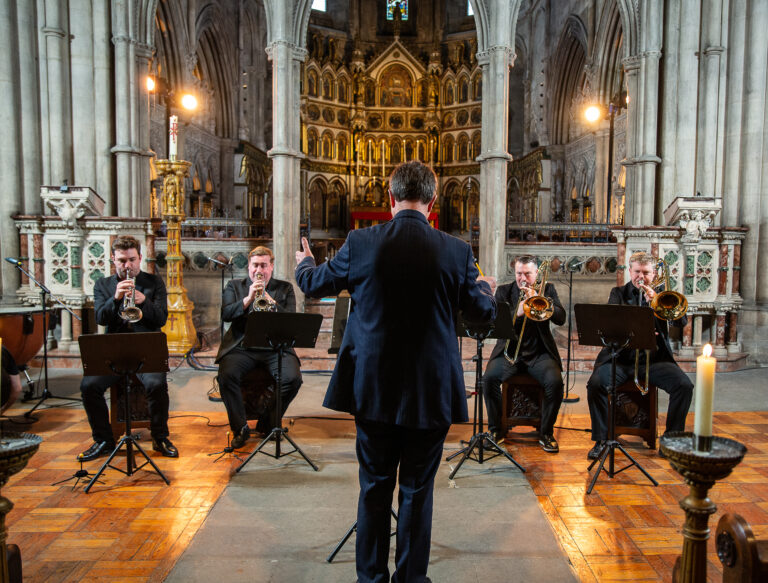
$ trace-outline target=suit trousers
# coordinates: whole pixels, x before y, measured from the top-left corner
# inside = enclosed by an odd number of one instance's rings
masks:
[[[80,387],[83,403],[92,432],[92,437],[95,442],[105,441],[110,442],[114,440],[109,420],[109,412],[104,395],[106,389],[121,381],[122,377],[109,375],[107,376],[84,376]],[[131,389],[145,391],[150,418],[150,431],[153,439],[158,440],[169,436],[168,424],[169,408],[169,399],[166,373],[146,373],[135,375]],[[141,384],[141,388],[136,386],[136,379]]]
[[[276,352],[264,350],[252,350],[235,347],[219,361],[218,379],[221,396],[227,411],[230,427],[235,435],[247,424],[245,406],[243,402],[241,385],[243,377],[250,371],[259,366],[267,368],[272,376],[277,379],[278,356]],[[298,393],[302,380],[298,358],[294,354],[286,353],[282,357],[281,396],[281,404],[280,419],[283,416],[288,406]],[[272,428],[268,413],[265,418],[258,420],[257,431],[268,432]]]
[[[649,365],[649,382],[667,392],[670,396],[666,422],[666,432],[681,431],[685,429],[686,416],[691,404],[693,392],[693,383],[675,362],[656,362]],[[608,394],[611,384],[611,362],[600,365],[595,369],[587,383],[588,400],[592,431],[592,438],[595,441],[608,439]],[[616,363],[616,387],[634,377],[634,365]],[[640,375],[644,374],[644,366],[640,366]]]
[[[357,437],[356,448],[359,465],[360,490],[357,520],[356,557],[357,576],[360,583],[390,583],[388,565],[392,500],[399,465],[399,487],[395,566],[392,583],[421,583],[425,581],[430,554],[434,480],[441,458],[448,427],[432,429],[417,429],[356,418]]]
[[[482,379],[483,392],[488,418],[488,427],[490,432],[498,431],[501,426],[501,416],[506,413],[501,411],[502,403],[502,397],[501,384],[513,375],[526,372],[542,386],[544,393],[539,431],[541,436],[552,434],[555,422],[563,399],[564,389],[561,370],[556,361],[547,353],[542,353],[536,356],[534,360],[528,363],[518,361],[513,365],[509,363],[502,353],[489,361]]]

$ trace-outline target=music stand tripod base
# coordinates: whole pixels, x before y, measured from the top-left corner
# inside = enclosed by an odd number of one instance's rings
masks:
[[[133,377],[141,371],[148,373],[168,371],[168,352],[166,335],[161,332],[142,333],[91,334],[79,336],[79,342],[85,375],[119,375],[124,388],[123,396],[125,423],[125,432],[112,452],[84,489],[87,494],[108,467],[130,476],[150,463],[156,473],[170,486],[170,481],[145,451],[138,442],[138,437],[132,433],[131,420],[130,395]],[[113,459],[125,445],[127,470],[111,465]],[[147,460],[137,467],[134,456],[133,447]],[[120,354],[117,359],[108,355]]]
[[[275,379],[275,424],[270,432],[235,471],[239,473],[246,464],[259,452],[276,459],[297,452],[315,471],[319,471],[318,467],[301,449],[288,434],[288,430],[282,427],[282,362],[285,351],[293,347],[314,348],[323,318],[321,314],[310,314],[262,311],[249,313],[242,345],[249,348],[269,348],[276,352],[278,358]],[[286,452],[281,450],[281,443],[283,439],[289,442],[294,449]],[[263,448],[271,441],[275,441],[275,453],[266,452]]]

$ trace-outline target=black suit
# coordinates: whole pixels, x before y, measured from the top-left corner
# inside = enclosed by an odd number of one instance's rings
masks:
[[[167,319],[167,298],[165,284],[159,276],[140,271],[135,280],[135,289],[146,296],[145,302],[136,305],[142,310],[142,319],[135,323],[130,323],[120,318],[119,312],[124,300],[114,300],[118,279],[115,274],[98,280],[94,287],[94,306],[96,323],[106,327],[108,333],[151,332],[160,331]],[[108,410],[104,396],[106,389],[119,381],[119,376],[84,376],[81,383],[81,390],[84,408],[86,412],[95,442],[112,441],[113,436],[109,421]],[[166,373],[145,373],[136,375],[138,380],[145,390],[150,417],[150,429],[152,437],[156,440],[168,437],[168,420],[169,400]]]
[[[389,223],[350,232],[345,243],[333,259],[316,267],[312,258],[305,258],[296,268],[296,281],[308,297],[334,295],[347,288],[351,297],[351,310],[334,371],[323,406],[355,414],[360,487],[356,545],[357,577],[361,583],[389,581],[390,510],[396,481],[399,485],[399,517],[396,542],[396,569],[391,582],[424,582],[430,553],[434,477],[440,462],[442,447],[450,423],[467,420],[465,389],[454,323],[460,309],[471,319],[485,322],[495,316],[495,302],[486,283],[476,281],[478,275],[469,245],[431,227],[423,214],[415,210],[400,210]]]
[[[231,323],[221,342],[216,361],[219,365],[218,380],[222,399],[226,408],[231,428],[236,435],[247,423],[241,387],[242,378],[250,371],[258,366],[266,367],[275,379],[277,375],[277,354],[269,349],[248,349],[240,346],[245,334],[245,329],[250,306],[247,311],[243,305],[243,300],[248,294],[252,281],[248,277],[230,281],[225,288],[222,300],[222,321]],[[302,383],[298,359],[292,347],[283,354],[281,377],[281,417],[290,403],[296,395]],[[275,300],[277,311],[296,312],[296,302],[293,287],[289,282],[271,278],[264,290]],[[257,423],[257,431],[266,432],[271,429],[270,416],[268,411]]]
[[[492,352],[482,380],[483,391],[488,415],[488,428],[492,433],[499,430],[502,416],[501,406],[502,402],[501,383],[514,374],[527,372],[544,388],[544,400],[541,413],[540,436],[551,435],[563,397],[562,365],[559,353],[550,328],[550,322],[560,326],[565,322],[566,314],[553,285],[547,282],[543,295],[552,299],[554,310],[552,317],[548,320],[541,322],[528,319],[523,335],[523,342],[534,340],[529,346],[533,346],[537,349],[535,354],[523,355],[513,365],[505,358],[503,353],[507,340],[499,339]],[[517,307],[520,295],[520,290],[516,282],[497,287],[496,298],[498,302],[506,302],[512,311]],[[515,335],[510,341],[508,355],[513,358],[519,336]],[[516,333],[520,332],[524,318],[518,317],[515,322]]]
[[[649,382],[666,391],[670,396],[666,425],[667,432],[684,430],[686,417],[692,400],[693,384],[675,362],[669,340],[669,326],[667,322],[658,318],[654,318],[657,335],[657,348],[650,355]],[[608,393],[611,383],[610,349],[604,347],[598,355],[592,374],[587,384],[592,431],[592,439],[595,441],[607,439]],[[640,291],[631,281],[623,286],[614,287],[611,291],[608,303],[622,305],[647,305]],[[634,376],[635,350],[624,349],[618,354],[616,372],[616,385],[620,385]],[[639,375],[642,381],[644,374],[644,354],[641,359]],[[687,317],[671,323],[681,327],[687,323]]]

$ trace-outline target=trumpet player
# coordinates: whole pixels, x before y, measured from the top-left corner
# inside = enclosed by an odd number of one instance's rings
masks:
[[[693,383],[675,362],[669,340],[669,324],[681,327],[685,326],[687,319],[683,317],[670,322],[654,317],[656,330],[656,349],[649,352],[648,382],[666,391],[670,395],[666,423],[666,432],[684,431],[686,416],[692,400]],[[597,458],[608,436],[607,422],[609,413],[608,406],[608,392],[611,382],[611,357],[609,348],[604,348],[598,355],[587,388],[593,440],[595,444],[588,453],[589,460]],[[649,306],[658,293],[652,286],[656,275],[656,258],[644,252],[635,252],[629,259],[629,282],[623,286],[615,287],[611,290],[608,303],[615,304]],[[636,350],[625,349],[621,351],[617,360],[616,375],[617,386],[632,378],[636,367],[640,370],[646,370],[645,354],[642,350],[636,366]]]
[[[490,356],[482,382],[482,386],[488,417],[489,430],[496,441],[501,441],[505,436],[501,434],[502,399],[501,384],[516,373],[528,372],[544,389],[544,395],[539,432],[539,445],[547,453],[556,453],[560,450],[552,430],[563,398],[562,363],[550,327],[550,321],[559,326],[565,322],[566,314],[553,284],[547,283],[539,293],[551,300],[552,313],[550,318],[540,321],[530,320],[525,323],[524,301],[537,293],[534,287],[539,274],[536,259],[531,256],[521,256],[515,260],[515,282],[497,287],[495,295],[497,302],[506,302],[514,311],[515,337],[508,339],[499,339]]]
[[[218,379],[220,393],[226,409],[233,436],[231,446],[236,449],[242,447],[250,436],[250,429],[247,423],[245,408],[242,397],[241,382],[244,376],[257,367],[266,367],[273,377],[277,377],[277,354],[269,349],[246,348],[242,346],[248,314],[254,309],[296,312],[296,300],[292,284],[272,277],[274,265],[274,255],[268,247],[258,246],[249,253],[248,277],[230,281],[225,288],[222,300],[222,320],[231,324],[222,339],[216,361],[219,366]],[[281,377],[281,416],[295,397],[302,383],[299,360],[292,348],[283,354]],[[269,410],[257,421],[256,432],[267,433],[272,429]]]
[[[159,276],[141,271],[141,247],[138,240],[130,236],[121,236],[116,238],[111,248],[116,274],[97,280],[94,287],[94,307],[96,323],[107,328],[107,333],[151,332],[160,331],[167,318],[167,297],[165,284]],[[92,432],[93,444],[77,458],[83,461],[88,461],[111,453],[116,446],[109,421],[107,405],[104,396],[106,389],[119,381],[120,376],[84,376],[81,383],[83,403]],[[169,401],[166,373],[141,373],[136,376],[146,392],[153,449],[167,457],[178,457],[178,450],[169,439],[168,421]],[[126,307],[133,308],[131,317],[126,319]]]

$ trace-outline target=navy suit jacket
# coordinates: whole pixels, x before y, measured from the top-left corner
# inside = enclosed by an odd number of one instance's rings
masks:
[[[142,311],[142,319],[135,323],[128,323],[120,317],[119,312],[124,300],[115,300],[114,296],[118,281],[117,275],[113,275],[97,280],[94,286],[94,307],[96,323],[107,327],[107,333],[146,332],[152,332],[159,331],[165,325],[168,315],[166,286],[160,276],[140,271],[135,279],[136,290],[141,292],[146,296],[146,300],[141,304],[137,304]]]
[[[401,210],[389,223],[350,232],[344,244],[333,259],[316,267],[312,258],[305,258],[296,268],[296,281],[305,294],[312,297],[335,295],[347,288],[351,297],[351,308],[335,369],[324,402],[325,407],[351,413],[359,418],[414,428],[436,428],[467,420],[467,404],[455,325],[457,312],[461,309],[468,320],[485,321],[495,318],[496,302],[487,283],[476,281],[478,275],[470,245],[431,227],[422,213],[414,210]]]

